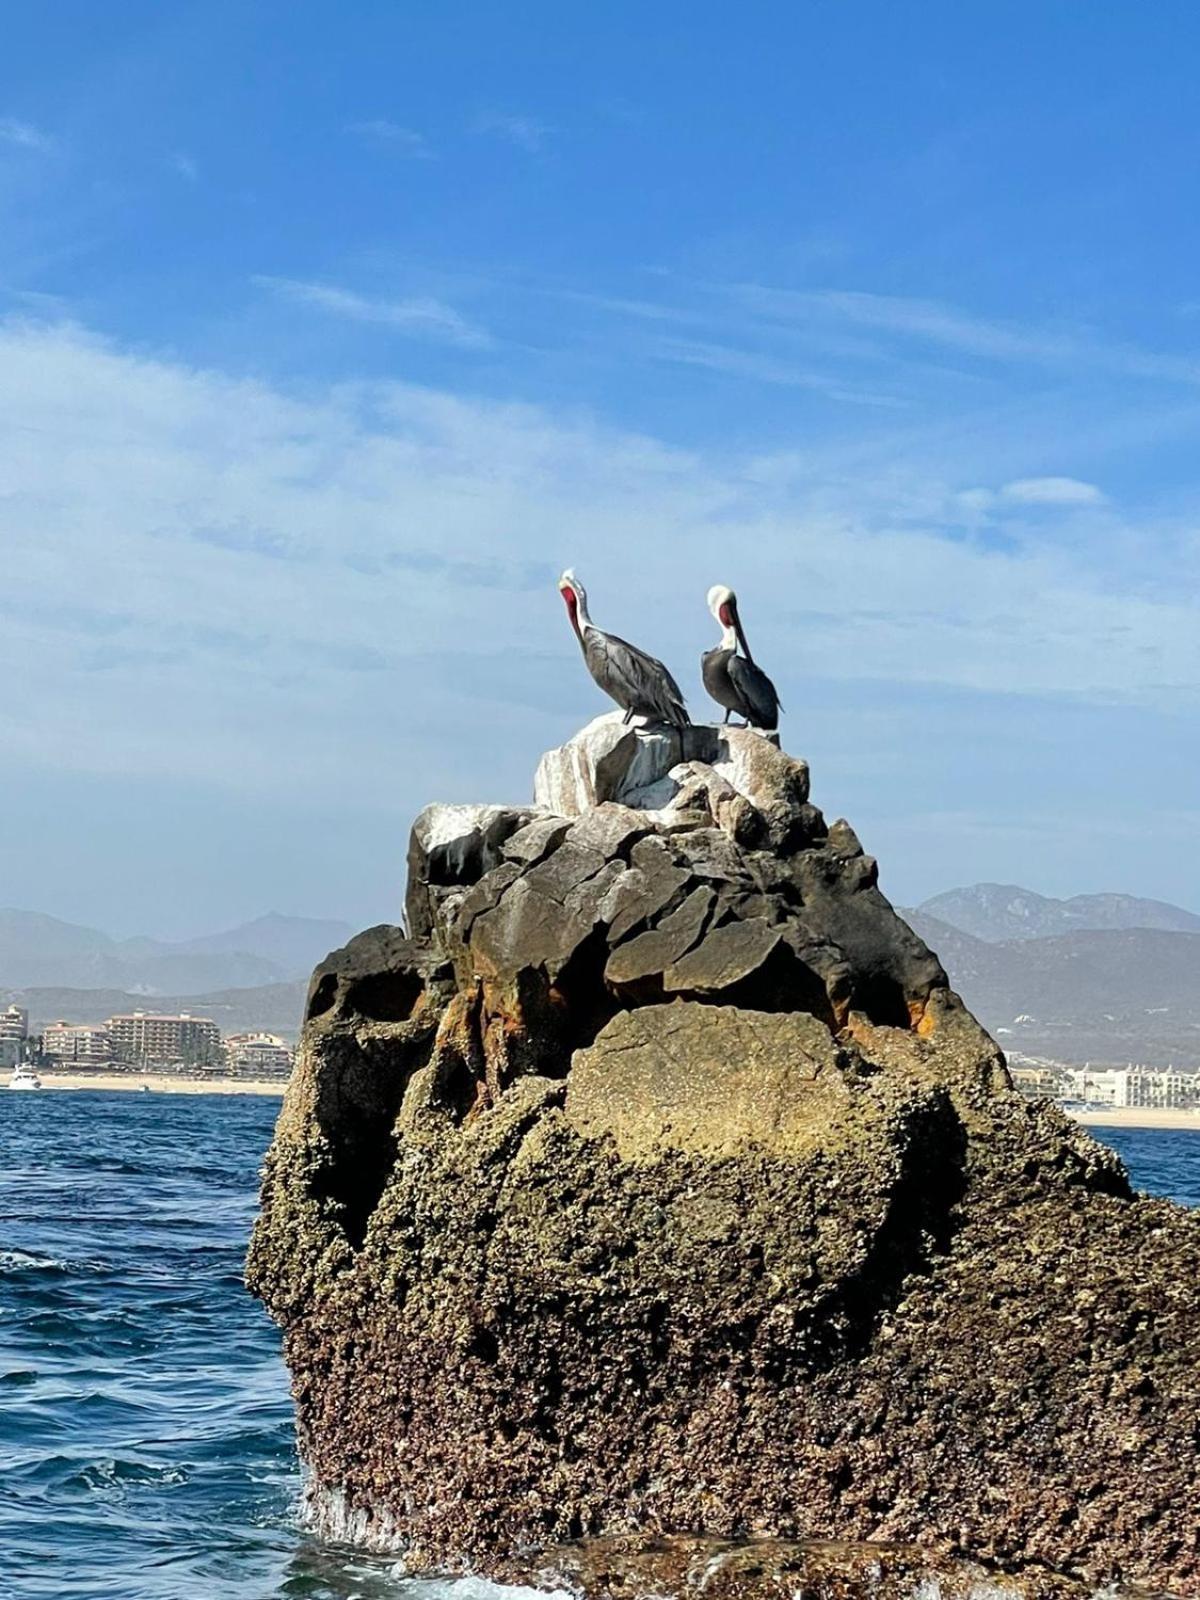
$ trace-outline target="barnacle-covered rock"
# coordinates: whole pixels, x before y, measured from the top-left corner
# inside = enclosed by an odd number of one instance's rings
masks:
[[[427,807],[412,830],[406,924],[362,933],[315,971],[300,1056],[268,1160],[248,1280],[282,1325],[316,1516],[330,1531],[405,1551],[409,1565],[457,1565],[599,1595],[679,1592],[897,1597],[925,1577],[948,1596],[990,1586],[1050,1597],[1117,1580],[1200,1593],[1200,1401],[1192,1353],[1200,1343],[1200,1221],[1167,1203],[1133,1196],[1119,1161],[1060,1115],[1016,1096],[997,1048],[952,992],[938,959],[894,913],[851,826],[826,823],[808,798],[808,768],[752,729],[642,729],[606,716],[540,763],[534,807]]]

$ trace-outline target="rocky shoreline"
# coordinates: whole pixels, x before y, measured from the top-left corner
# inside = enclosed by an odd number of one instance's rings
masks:
[[[406,926],[370,929],[316,969],[299,1058],[268,1159],[247,1279],[282,1326],[313,1494],[365,1543],[404,1550],[412,1567],[461,1566],[531,1582],[542,1552],[569,1544],[582,1592],[637,1589],[650,1542],[666,1538],[683,1586],[701,1541],[767,1542],[782,1566],[719,1553],[733,1593],[808,1592],[801,1553],[822,1547],[822,1593],[887,1593],[885,1551],[919,1546],[932,1576],[950,1559],[1019,1578],[1024,1594],[1122,1582],[1200,1594],[1200,1406],[1191,1351],[1200,1340],[1200,1222],[1171,1203],[1133,1196],[1120,1161],[1052,1107],[1027,1104],[1011,1089],[999,1050],[953,993],[937,958],[891,909],[850,826],[827,823],[809,800],[807,767],[750,730],[625,728],[608,716],[541,762],[533,807],[429,807],[410,845]],[[868,1541],[873,1557],[830,1556]]]

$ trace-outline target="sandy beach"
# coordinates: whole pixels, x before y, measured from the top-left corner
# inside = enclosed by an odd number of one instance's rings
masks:
[[[225,1078],[207,1080],[186,1078],[170,1074],[60,1072],[38,1069],[43,1088],[65,1090],[140,1091],[179,1094],[248,1094],[281,1096],[286,1088],[286,1081]],[[1158,1129],[1183,1129],[1200,1133],[1200,1110],[1137,1108],[1112,1108],[1086,1111],[1068,1110],[1068,1115],[1088,1126]]]
[[[70,1090],[133,1091],[149,1090],[154,1092],[178,1094],[233,1094],[282,1095],[286,1087],[286,1081],[225,1078],[202,1080],[173,1075],[134,1072],[122,1073],[71,1073],[38,1069],[43,1089]]]
[[[1180,1109],[1114,1108],[1112,1109],[1080,1111],[1072,1110],[1067,1113],[1074,1119],[1089,1126],[1158,1129],[1181,1129],[1200,1132],[1200,1111]]]

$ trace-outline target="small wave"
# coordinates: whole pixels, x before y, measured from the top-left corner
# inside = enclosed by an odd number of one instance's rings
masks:
[[[74,1484],[91,1490],[118,1489],[133,1485],[150,1484],[169,1486],[185,1484],[189,1475],[179,1466],[156,1466],[123,1458],[108,1457],[84,1464],[74,1475]]]
[[[337,1543],[361,1547],[379,1552],[402,1553],[406,1542],[386,1514],[376,1517],[351,1506],[342,1488],[323,1488],[310,1483],[304,1489],[301,1508],[301,1522],[323,1539]]]
[[[323,1539],[336,1544],[351,1545],[379,1553],[403,1554],[405,1541],[386,1514],[373,1517],[351,1506],[341,1488],[319,1488],[309,1483],[304,1490],[301,1515],[305,1523]],[[407,1600],[574,1600],[570,1591],[503,1583],[472,1573],[457,1575],[412,1575],[401,1559],[388,1569],[388,1576],[397,1583],[396,1594]]]
[[[961,1600],[1014,1600],[1014,1589],[982,1579],[972,1581]],[[935,1577],[918,1579],[911,1591],[909,1600],[946,1600],[946,1592],[942,1583]]]
[[[75,1260],[35,1254],[17,1249],[0,1250],[0,1274],[11,1274],[39,1272],[52,1272],[66,1274],[97,1274],[111,1270],[109,1262],[99,1259]]]
[[[403,1584],[400,1592],[409,1600],[572,1600],[569,1591],[539,1589],[522,1585],[506,1585],[472,1574],[457,1577],[421,1578],[406,1577],[401,1566],[391,1574]]]

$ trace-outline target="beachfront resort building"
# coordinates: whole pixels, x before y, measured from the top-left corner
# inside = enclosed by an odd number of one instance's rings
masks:
[[[273,1078],[289,1076],[293,1066],[293,1050],[282,1037],[264,1032],[229,1035],[225,1040],[226,1059],[230,1072],[248,1078]]]
[[[1133,1063],[1123,1068],[1086,1065],[1078,1067],[1013,1051],[1006,1056],[1014,1086],[1029,1099],[1049,1099],[1066,1103],[1118,1109],[1200,1109],[1200,1071],[1183,1071],[1170,1067],[1163,1069]]]
[[[1070,1096],[1087,1104],[1119,1108],[1190,1109],[1200,1106],[1200,1073],[1179,1071],[1172,1068],[1163,1070],[1134,1065],[1121,1069],[1098,1069],[1087,1066],[1069,1071],[1066,1076]]]
[[[112,1037],[114,1058],[121,1063],[133,1066],[153,1065],[195,1067],[219,1066],[222,1058],[222,1044],[218,1025],[210,1019],[189,1014],[165,1015],[140,1011],[109,1018],[107,1026]]]
[[[1010,1056],[1009,1069],[1014,1085],[1027,1099],[1057,1099],[1067,1091],[1067,1070],[1054,1064],[1045,1064],[1026,1060],[1017,1065]]]
[[[42,1035],[42,1054],[51,1063],[62,1066],[100,1067],[110,1063],[113,1056],[113,1039],[109,1028],[103,1024],[88,1024],[59,1021],[46,1025]]]
[[[14,1004],[10,1004],[5,1008],[0,1010],[0,1039],[22,1041],[28,1037],[28,1012]]]
[[[22,1057],[28,1034],[28,1013],[13,1003],[4,1008],[0,1008],[0,1066],[14,1066]]]

